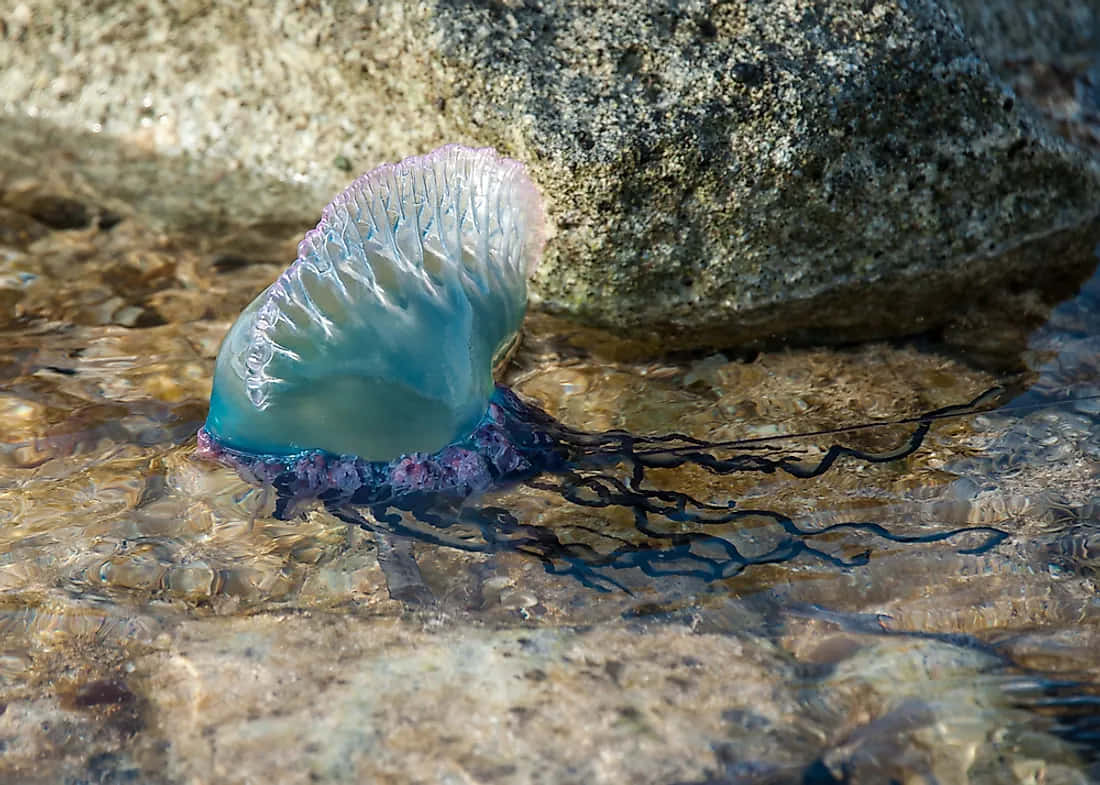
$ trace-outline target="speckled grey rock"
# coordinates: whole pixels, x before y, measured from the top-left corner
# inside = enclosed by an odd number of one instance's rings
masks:
[[[465,4],[440,11],[450,32],[446,54],[469,104],[468,115],[496,132],[493,141],[525,150],[550,194],[569,194],[551,201],[558,232],[537,283],[546,304],[623,330],[657,333],[663,341],[737,343],[829,325],[835,338],[932,328],[977,294],[1088,254],[1097,239],[1097,164],[1063,145],[998,82],[947,6],[934,2],[872,3],[835,1],[808,8],[803,3],[683,4],[663,8],[629,3],[600,4],[589,14],[573,9],[473,12]]]
[[[707,2],[476,2],[391,0],[368,5],[340,2],[315,6],[148,2],[93,11],[53,0],[4,11],[0,57],[0,104],[7,112],[113,137],[126,153],[141,156],[182,153],[198,156],[203,183],[241,169],[297,184],[310,196],[294,206],[272,198],[261,184],[233,194],[240,207],[211,190],[208,203],[189,213],[255,223],[257,207],[275,202],[287,218],[315,216],[320,205],[359,170],[448,141],[491,144],[527,162],[547,195],[553,234],[533,291],[542,306],[670,346],[725,345],[811,336],[825,326],[834,340],[931,330],[971,303],[1016,281],[1060,281],[1086,267],[1100,232],[1100,163],[1051,134],[1044,121],[997,79],[985,52],[1002,59],[1021,30],[1052,30],[1048,51],[1067,45],[1061,33],[1094,25],[1098,13],[1085,1],[1043,5],[1055,23],[1001,33],[1003,17],[967,2],[831,0],[808,7],[792,0],[722,4]]]
[[[956,0],[963,26],[983,55],[995,69],[1000,70],[1014,61],[1033,59],[1047,63],[1063,63],[1068,58],[1084,55],[1095,56],[1100,43],[1100,8],[1097,4],[1075,0]]]

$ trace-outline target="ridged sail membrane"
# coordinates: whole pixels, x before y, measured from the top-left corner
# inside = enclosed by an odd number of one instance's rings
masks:
[[[492,361],[519,329],[526,307],[526,278],[542,252],[542,200],[520,164],[491,151],[450,145],[427,155],[376,169],[359,178],[324,209],[320,223],[300,242],[297,260],[245,309],[225,339],[218,357],[206,429],[227,446],[257,454],[283,455],[315,448],[376,461],[414,452],[433,452],[467,435],[484,415],[493,386]]]

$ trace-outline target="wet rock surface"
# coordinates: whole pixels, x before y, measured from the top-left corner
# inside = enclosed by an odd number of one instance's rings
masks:
[[[71,137],[77,131],[106,131],[141,171],[157,169],[140,159],[185,153],[190,182],[176,187],[177,165],[158,176],[151,196],[174,221],[249,227],[262,220],[308,224],[321,204],[359,170],[449,141],[495,145],[527,162],[544,190],[556,230],[535,287],[543,306],[670,346],[763,344],[778,336],[804,340],[823,326],[836,341],[931,331],[971,306],[999,311],[982,293],[1083,276],[1097,237],[1098,173],[1088,121],[1094,100],[1067,120],[1044,105],[1043,70],[1080,66],[1043,60],[1058,51],[1088,56],[1096,10],[1084,3],[1046,4],[1023,22],[998,5],[834,1],[808,9],[799,3],[681,4],[462,3],[297,6],[157,5],[94,12],[61,4],[21,4],[5,16],[0,101],[11,115],[32,116]],[[1014,55],[1036,64],[1023,70],[1005,64]]]

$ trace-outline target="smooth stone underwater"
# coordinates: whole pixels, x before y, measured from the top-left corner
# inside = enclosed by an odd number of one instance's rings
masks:
[[[178,211],[177,222],[235,224],[244,230],[293,215],[308,227],[320,205],[357,171],[450,141],[490,145],[528,163],[550,206],[554,233],[533,291],[544,306],[669,346],[734,345],[781,337],[805,338],[825,327],[837,341],[933,330],[969,306],[1016,311],[1022,304],[987,294],[1023,280],[1072,287],[1099,236],[1100,170],[1077,117],[1065,118],[1065,107],[1080,100],[1084,118],[1096,109],[1080,59],[1095,50],[1096,9],[1086,2],[987,4],[961,0],[802,3],[610,2],[587,6],[561,1],[489,4],[395,0],[361,6],[344,0],[319,6],[196,3],[183,17],[158,2],[99,12],[57,1],[21,6],[6,19],[7,41],[0,48],[0,106],[74,133],[94,129],[116,138],[127,156],[188,154],[187,166],[212,184],[208,196]],[[1061,99],[1034,105],[1024,83],[1030,57],[1061,59],[1045,65],[1069,76]],[[223,176],[246,182],[244,191],[217,187]],[[211,40],[218,40],[217,57],[198,56]],[[274,179],[249,183],[237,168]],[[287,200],[287,187],[310,195]]]

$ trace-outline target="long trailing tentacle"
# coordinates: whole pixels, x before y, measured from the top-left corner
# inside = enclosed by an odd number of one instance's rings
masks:
[[[375,533],[385,531],[437,545],[475,553],[522,552],[539,559],[548,573],[572,576],[586,586],[601,591],[614,589],[627,590],[621,583],[599,572],[601,567],[613,567],[618,555],[600,553],[585,543],[562,543],[550,529],[522,524],[508,511],[498,507],[437,508],[426,498],[410,505],[406,498],[399,507],[388,504],[375,505],[370,511],[373,523],[349,505],[330,506],[330,512],[344,522]],[[431,529],[407,523],[402,511],[410,513],[415,522],[427,524]],[[458,526],[466,533],[453,536],[450,531]],[[629,542],[621,541],[621,548],[630,548]]]
[[[640,436],[619,430],[591,433],[576,430],[557,422],[541,411],[542,419],[539,423],[572,448],[573,463],[596,465],[600,457],[628,458],[644,468],[674,468],[687,464],[697,465],[715,474],[727,474],[746,471],[769,473],[781,471],[801,479],[817,477],[829,470],[839,457],[850,457],[871,463],[884,463],[902,459],[919,449],[933,424],[939,420],[980,413],[989,409],[988,404],[1004,392],[1004,387],[996,386],[986,390],[967,403],[947,406],[914,417],[882,422],[867,423],[802,433],[723,441],[709,441],[679,433],[651,436]],[[913,432],[896,448],[882,452],[868,452],[836,444],[830,446],[816,464],[806,466],[796,455],[782,453],[773,446],[778,441],[799,438],[810,438],[884,427],[890,425],[915,425]],[[740,450],[725,459],[716,457],[715,451]]]
[[[624,507],[632,510],[635,530],[646,539],[636,541],[591,527],[571,524],[567,527],[608,544],[603,550],[587,542],[567,541],[549,527],[521,523],[508,509],[492,506],[440,506],[428,498],[372,506],[370,510],[373,523],[349,506],[329,508],[339,519],[373,532],[383,531],[437,545],[475,553],[521,552],[538,559],[549,574],[571,576],[584,585],[600,591],[627,588],[607,573],[634,568],[653,578],[684,577],[709,582],[736,576],[749,567],[786,562],[799,558],[813,559],[843,570],[865,565],[871,556],[869,548],[847,560],[812,545],[811,539],[843,530],[861,531],[896,544],[931,544],[974,533],[986,535],[979,545],[958,550],[962,553],[975,554],[987,552],[1008,537],[1007,532],[988,526],[966,527],[920,535],[902,535],[872,521],[843,522],[818,529],[802,529],[788,516],[772,510],[748,509],[732,511],[718,518],[683,515],[670,519],[665,508],[655,507],[636,497],[614,478],[607,478],[609,486],[592,486],[592,477],[585,487],[600,487],[604,490],[587,497],[574,497],[568,486],[541,481],[533,485],[589,507]],[[771,519],[787,535],[765,552],[747,555],[728,539],[705,531],[666,531],[652,521],[650,517],[709,525],[753,518]]]
[[[863,532],[889,542],[901,544],[932,544],[974,534],[984,535],[979,545],[958,549],[963,555],[988,552],[1009,537],[1008,532],[989,526],[960,527],[921,535],[901,535],[874,521],[848,521],[814,529],[800,527],[791,517],[775,510],[738,509],[735,501],[718,504],[697,499],[685,492],[645,486],[647,468],[674,468],[691,463],[719,476],[738,472],[785,473],[803,480],[823,475],[843,456],[870,463],[885,463],[905,458],[919,449],[935,421],[983,411],[1003,390],[995,386],[965,404],[949,406],[890,424],[912,424],[914,428],[898,446],[882,452],[869,452],[837,444],[830,445],[816,462],[807,463],[802,455],[778,452],[769,443],[772,439],[711,442],[682,434],[640,437],[621,430],[594,434],[569,429],[544,415],[543,427],[557,430],[556,436],[570,444],[572,461],[568,468],[527,480],[527,486],[561,495],[569,502],[586,507],[618,507],[632,510],[637,532],[668,544],[663,547],[618,551],[614,566],[636,566],[648,575],[671,574],[691,575],[710,580],[735,575],[749,566],[808,556],[844,569],[866,563],[869,551],[846,561],[810,545],[808,539],[846,530]],[[751,518],[766,518],[777,524],[788,537],[768,552],[752,558],[745,557],[728,539],[704,531],[707,527]],[[667,532],[651,524],[651,516],[677,523],[697,524],[699,530]],[[607,470],[608,458],[630,467],[624,478]],[[819,435],[862,429],[880,424],[871,424],[813,433]],[[715,450],[745,450],[725,457],[715,456]],[[721,553],[722,557],[704,556],[692,548]]]
[[[1001,391],[995,387],[971,401],[892,423],[913,425],[912,431],[895,447],[878,453],[835,444],[830,445],[816,460],[807,460],[805,450],[778,450],[772,438],[714,442],[679,434],[639,436],[623,431],[589,433],[569,428],[509,393],[503,400],[515,420],[516,443],[527,446],[532,472],[512,479],[585,508],[620,508],[632,514],[633,533],[621,533],[573,522],[556,527],[521,522],[512,511],[499,506],[476,506],[467,497],[425,492],[394,493],[378,488],[358,505],[341,498],[327,499],[326,506],[341,520],[364,529],[474,553],[520,552],[538,559],[549,574],[570,576],[598,591],[629,590],[610,573],[634,569],[652,578],[683,577],[708,582],[733,577],[750,567],[802,559],[815,560],[842,570],[865,565],[872,554],[869,547],[844,559],[813,544],[816,539],[849,531],[894,544],[927,545],[980,534],[980,543],[956,551],[963,554],[985,554],[1010,535],[992,526],[959,527],[925,534],[902,534],[874,521],[848,521],[807,529],[779,510],[738,508],[736,500],[719,503],[698,499],[683,491],[649,486],[646,471],[693,465],[720,476],[739,472],[784,473],[800,479],[816,478],[833,468],[840,457],[873,464],[901,460],[919,449],[936,420],[979,412]],[[752,519],[770,521],[779,529],[779,539],[763,552],[747,555],[730,539],[714,530]],[[862,429],[857,427],[815,432],[819,435]],[[586,541],[568,539],[569,531]],[[357,510],[365,507],[371,514],[366,517]]]

